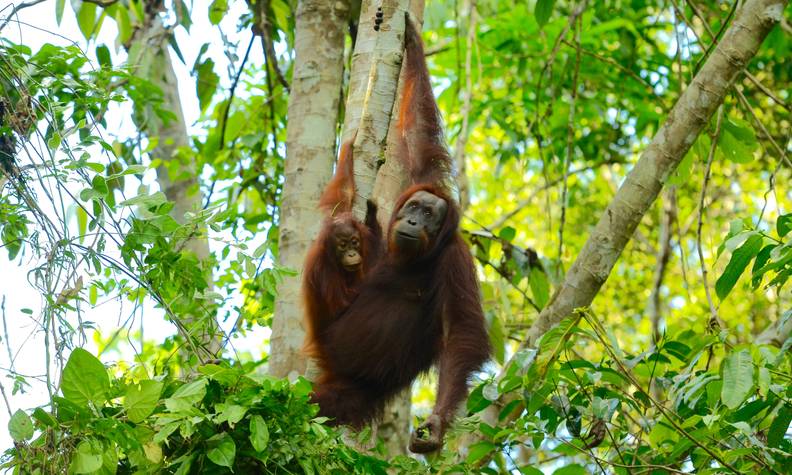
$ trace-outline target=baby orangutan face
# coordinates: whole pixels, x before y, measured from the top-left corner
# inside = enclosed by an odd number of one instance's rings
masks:
[[[338,260],[346,271],[355,272],[360,268],[362,261],[361,236],[357,228],[350,223],[345,221],[341,221],[336,223],[333,233],[333,241],[335,253]]]

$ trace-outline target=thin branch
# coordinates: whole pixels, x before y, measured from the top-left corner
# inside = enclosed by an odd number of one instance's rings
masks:
[[[633,78],[643,86],[648,89],[648,91],[654,95],[656,95],[654,87],[648,82],[634,71],[626,67],[622,64],[609,57],[603,56],[595,52],[580,47],[580,51],[584,54],[592,57],[598,60],[616,68]],[[577,45],[563,38],[562,43],[570,47],[577,49],[579,45]]]
[[[232,102],[234,98],[236,88],[238,84],[249,56],[251,49],[255,39],[255,34],[251,37],[244,56],[238,70],[237,71],[230,90],[222,121],[219,150],[223,150],[225,146],[225,138],[226,128]]]
[[[270,1],[259,0],[258,24],[259,34],[261,38],[262,49],[264,50],[265,62],[270,65],[278,80],[286,91],[290,93],[290,86],[284,75],[278,66],[277,57],[274,47],[271,25],[267,16],[267,11]]]
[[[656,346],[661,336],[660,329],[660,323],[662,319],[661,304],[661,290],[671,254],[671,243],[673,232],[673,224],[676,219],[676,197],[675,188],[671,187],[666,194],[667,201],[662,207],[660,228],[658,242],[658,249],[655,267],[652,290],[650,297],[648,308],[648,312],[652,328],[652,343]]]
[[[723,106],[719,110],[715,130],[711,135],[711,143],[700,196],[699,205],[698,223],[696,237],[696,245],[700,263],[703,284],[710,311],[710,318],[708,324],[708,328],[713,329],[720,326],[719,322],[717,309],[712,298],[707,277],[708,273],[706,264],[703,253],[701,240],[703,221],[705,210],[704,203],[711,174],[711,169],[714,158],[718,140],[720,134],[723,115]]]
[[[576,51],[575,60],[575,65],[573,75],[567,129],[567,148],[562,167],[564,171],[561,195],[561,213],[558,234],[558,261],[563,266],[563,256],[564,230],[566,218],[568,187],[568,181],[570,172],[569,168],[573,159],[574,153],[575,123],[576,102],[578,91],[578,80],[581,61],[580,23],[579,16],[575,26],[575,47]]]
[[[17,15],[19,11],[42,3],[47,0],[31,0],[31,1],[15,5],[13,9],[5,19],[0,27],[1,32],[5,27],[11,20],[11,18]]]
[[[560,177],[547,182],[535,190],[527,197],[519,201],[515,206],[513,210],[507,213],[489,227],[493,229],[497,229],[503,226],[508,221],[524,210],[527,206],[531,204],[538,194],[560,183],[564,179]],[[570,171],[569,176],[589,171],[600,165],[610,164],[615,162],[607,161],[609,162],[603,162],[595,166],[589,166]]]
[[[469,21],[466,42],[465,67],[465,89],[463,93],[463,102],[461,110],[462,118],[462,123],[460,133],[458,137],[455,152],[455,162],[458,168],[459,197],[461,209],[465,209],[469,202],[469,186],[466,174],[465,151],[469,136],[469,118],[471,110],[472,92],[472,54],[476,33],[477,12],[476,9],[476,0],[469,0],[468,11]]]

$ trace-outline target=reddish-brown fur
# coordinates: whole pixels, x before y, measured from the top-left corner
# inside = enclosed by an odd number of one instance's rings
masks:
[[[321,347],[316,344],[317,336],[347,308],[356,295],[356,289],[366,272],[373,264],[380,254],[381,240],[379,225],[376,221],[376,210],[370,205],[365,225],[359,222],[351,213],[355,193],[352,145],[354,139],[343,144],[341,148],[335,174],[326,187],[319,204],[326,216],[319,235],[308,252],[304,266],[302,291],[305,311],[305,341],[303,351],[306,355],[323,362]],[[344,268],[339,260],[334,247],[334,238],[340,229],[346,226],[350,226],[357,230],[360,240],[360,254],[363,262],[354,272]]]
[[[433,365],[439,365],[439,384],[433,416],[439,418],[439,442],[458,405],[467,395],[468,378],[489,358],[490,348],[472,256],[458,229],[460,211],[447,190],[446,183],[450,176],[451,158],[443,142],[440,117],[431,89],[420,38],[409,20],[406,35],[406,81],[399,119],[400,144],[396,153],[407,167],[413,184],[397,199],[387,232],[387,252],[362,279],[354,283],[356,298],[337,316],[327,323],[314,322],[321,330],[314,332],[310,343],[315,347],[322,373],[316,383],[312,400],[320,405],[320,415],[331,417],[337,423],[359,427],[380,416],[387,401]],[[397,213],[409,198],[418,191],[425,191],[447,200],[448,209],[439,233],[430,241],[426,235],[420,255],[402,256],[392,235]],[[332,300],[335,309],[344,307],[345,300]],[[422,451],[437,449],[435,445],[418,447]],[[347,284],[322,282],[323,287]]]

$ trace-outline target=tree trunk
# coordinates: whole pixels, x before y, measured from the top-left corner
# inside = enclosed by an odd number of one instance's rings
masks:
[[[285,165],[285,178],[280,216],[279,264],[286,267],[301,270],[305,254],[320,227],[322,215],[316,206],[322,191],[332,174],[335,155],[336,121],[338,114],[343,73],[343,56],[345,34],[349,11],[348,1],[327,2],[319,0],[300,0],[297,10],[295,36],[295,60],[290,99],[288,107],[287,150]],[[285,278],[279,287],[272,329],[269,369],[270,374],[281,377],[303,373],[306,367],[305,360],[300,351],[304,337],[300,291],[301,280],[298,276]]]
[[[153,111],[149,111],[139,126],[141,131],[151,140],[157,140],[157,145],[152,152],[152,157],[163,161],[157,169],[158,182],[161,189],[174,206],[170,214],[180,225],[186,222],[185,213],[203,210],[203,197],[199,186],[198,171],[192,161],[179,156],[178,149],[189,146],[185,121],[179,98],[177,82],[168,45],[171,34],[164,26],[158,13],[153,11],[135,32],[128,45],[129,64],[136,70],[136,74],[149,80],[163,92],[162,107],[176,116],[165,124]],[[221,337],[213,314],[207,317],[185,316],[181,321],[189,333],[211,355],[217,356],[220,350]],[[205,225],[192,230],[194,236],[187,241],[185,249],[194,253],[201,262],[209,258],[209,246]],[[211,286],[211,273],[208,277]]]
[[[343,135],[343,140],[348,140],[357,133],[354,145],[355,156],[354,167],[355,171],[356,197],[354,209],[355,215],[361,219],[365,216],[367,199],[376,196],[379,205],[389,209],[393,205],[373,192],[378,173],[384,161],[387,140],[395,100],[397,96],[397,87],[403,56],[405,13],[409,9],[411,16],[423,19],[423,0],[415,0],[411,6],[409,0],[383,0],[381,6],[383,13],[383,21],[378,31],[374,30],[375,2],[364,2],[361,12],[357,40],[353,56]],[[399,175],[390,175],[395,183],[402,179]],[[378,215],[383,216],[384,211]]]

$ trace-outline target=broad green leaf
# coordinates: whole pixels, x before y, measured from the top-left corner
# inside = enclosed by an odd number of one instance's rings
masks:
[[[79,405],[86,405],[90,401],[97,405],[103,404],[106,400],[110,385],[109,377],[106,369],[102,363],[89,352],[81,348],[77,348],[72,351],[63,372],[61,382],[61,391],[66,399]]]
[[[493,451],[497,447],[493,443],[486,441],[482,441],[473,445],[469,448],[468,455],[465,461],[469,464],[473,464],[484,458],[488,454]]]
[[[33,423],[27,413],[22,410],[17,410],[10,419],[8,425],[9,432],[12,438],[16,442],[23,442],[28,440],[33,437],[34,433]]]
[[[197,76],[196,85],[196,92],[199,100],[199,104],[201,112],[205,112],[213,97],[219,83],[220,78],[214,71],[214,61],[210,58],[198,65],[195,71]]]
[[[45,411],[41,408],[36,408],[33,412],[32,416],[40,423],[48,427],[57,427],[58,423],[56,419],[49,413]]]
[[[554,471],[552,475],[585,475],[588,473],[584,468],[584,467],[578,464],[571,464],[560,468]]]
[[[737,408],[748,396],[752,391],[754,384],[754,367],[751,355],[747,349],[743,349],[729,354],[722,363],[723,383],[721,390],[721,400],[728,408],[733,409]]]
[[[149,441],[143,445],[143,450],[146,458],[153,463],[157,464],[162,461],[163,454],[162,449],[159,444],[153,441]]]
[[[192,408],[200,402],[204,397],[206,393],[206,389],[207,379],[200,379],[195,381],[185,384],[178,389],[171,397],[165,400],[165,404],[168,410],[172,412],[176,412],[186,410]]]
[[[474,414],[483,410],[492,404],[492,403],[483,396],[483,389],[486,384],[482,383],[475,387],[469,394],[466,407],[467,407],[467,411]]]
[[[782,215],[777,219],[776,225],[776,229],[779,237],[785,237],[792,229],[792,213],[788,214]]]
[[[269,433],[267,425],[263,418],[259,415],[255,415],[250,420],[250,434],[249,438],[252,446],[256,452],[263,452],[267,447],[269,440]]]
[[[91,39],[96,22],[96,15],[97,5],[92,3],[82,2],[77,13],[77,18],[79,29],[87,40]]]
[[[228,0],[214,0],[210,6],[209,11],[209,19],[212,24],[216,25],[220,23],[227,11],[228,7]]]
[[[789,429],[792,418],[792,406],[786,405],[780,408],[772,423],[771,424],[767,434],[767,445],[770,447],[779,447],[784,438],[786,433]]]
[[[530,466],[523,466],[518,468],[519,471],[521,475],[543,475],[544,472],[534,467]]]
[[[529,276],[529,285],[536,304],[540,309],[544,308],[549,300],[550,289],[548,280],[546,275],[543,271],[536,267],[532,267]]]
[[[77,445],[77,449],[74,453],[72,459],[69,469],[69,473],[81,474],[85,474],[97,471],[103,466],[103,452],[101,444],[97,441],[93,440],[84,440]]]
[[[101,66],[108,69],[112,69],[112,61],[109,49],[106,45],[102,44],[102,45],[97,46],[96,51],[97,60]]]
[[[754,158],[754,152],[757,145],[754,137],[753,141],[746,140],[744,131],[729,121],[724,121],[722,129],[718,139],[718,150],[729,160],[736,163],[750,163]]]
[[[227,433],[223,433],[209,439],[208,442],[210,448],[207,453],[207,457],[214,463],[220,466],[228,467],[232,467],[234,462],[236,447],[232,438]]]
[[[500,239],[509,242],[513,241],[516,235],[516,231],[513,227],[507,226],[499,231],[498,235]]]
[[[127,389],[124,400],[124,406],[127,412],[127,416],[132,422],[139,423],[146,419],[155,409],[163,386],[163,382],[152,380],[144,380],[134,385],[130,385]]]
[[[537,0],[535,7],[534,12],[536,20],[540,27],[543,27],[548,21],[553,11],[555,0]]]
[[[120,206],[139,206],[143,208],[150,208],[161,205],[167,201],[165,194],[161,192],[156,192],[150,195],[140,195],[121,202]]]
[[[724,300],[728,296],[749,263],[759,252],[762,246],[763,238],[758,235],[753,235],[747,239],[745,243],[733,252],[730,260],[723,273],[718,279],[715,286],[717,294],[720,300]]]
[[[235,424],[241,420],[244,416],[247,410],[245,407],[235,404],[231,404],[226,406],[218,416],[215,422],[226,422],[233,428]]]
[[[120,43],[125,44],[130,40],[132,33],[132,28],[130,20],[129,11],[123,5],[119,5],[114,15],[119,32],[118,39]]]

